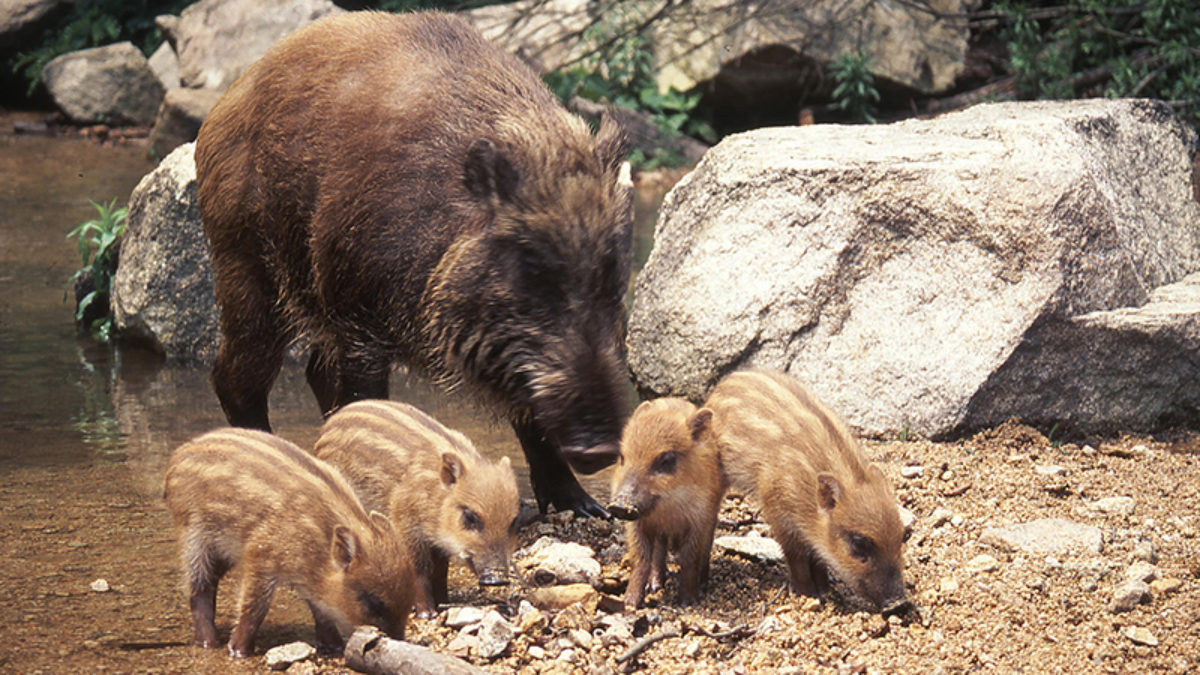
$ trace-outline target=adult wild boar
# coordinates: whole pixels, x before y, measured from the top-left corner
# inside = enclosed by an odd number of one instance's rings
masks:
[[[538,506],[604,514],[570,472],[592,473],[615,461],[625,407],[627,376],[623,361],[624,295],[629,275],[631,218],[629,190],[617,179],[625,148],[620,131],[606,119],[594,137],[584,121],[566,112],[531,69],[489,43],[461,19],[437,12],[398,15],[365,11],[320,20],[282,40],[244,74],[215,105],[199,133],[196,150],[200,210],[211,248],[222,339],[211,378],[226,416],[233,425],[269,429],[267,398],[289,340],[304,334],[313,346],[306,375],[324,413],[361,398],[387,398],[389,370],[399,360],[447,385],[473,392],[511,420],[528,461]]]

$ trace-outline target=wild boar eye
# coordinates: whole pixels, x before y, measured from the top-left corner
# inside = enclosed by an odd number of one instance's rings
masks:
[[[662,474],[672,474],[676,471],[678,458],[678,453],[673,451],[669,451],[661,454],[654,459],[651,469],[652,472]]]
[[[360,591],[358,595],[358,599],[363,608],[366,615],[376,619],[386,619],[390,616],[388,610],[387,606],[379,596],[367,591]]]
[[[464,529],[478,532],[483,530],[483,521],[477,513],[469,508],[465,507],[461,507],[462,511],[462,525]]]
[[[867,562],[875,555],[876,547],[874,543],[867,537],[858,533],[850,533],[847,537],[847,541],[850,549],[851,555],[861,562]]]

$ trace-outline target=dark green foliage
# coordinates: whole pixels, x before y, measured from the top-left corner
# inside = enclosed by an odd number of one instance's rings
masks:
[[[42,69],[50,60],[65,53],[127,40],[139,46],[147,56],[162,43],[161,31],[154,25],[154,17],[161,14],[177,14],[193,0],[77,0],[67,14],[55,25],[47,29],[42,43],[38,48],[18,55],[11,67],[13,72],[21,74],[29,82],[28,91],[32,91],[40,83]]]
[[[77,237],[77,249],[82,266],[70,280],[73,286],[83,279],[90,279],[90,287],[77,301],[75,318],[77,323],[90,323],[86,328],[99,340],[107,342],[114,338],[111,312],[103,311],[99,317],[89,320],[95,313],[94,306],[108,307],[113,279],[117,268],[121,238],[126,226],[127,207],[116,208],[114,199],[105,205],[91,202],[98,212],[98,218],[84,222],[70,232],[66,238]]]
[[[544,79],[555,94],[565,103],[575,96],[648,113],[666,142],[681,135],[689,135],[711,143],[716,141],[716,134],[712,126],[699,114],[700,93],[687,94],[672,88],[665,93],[660,92],[654,77],[656,63],[650,42],[639,25],[641,19],[633,5],[618,4],[609,9],[608,18],[599,19],[582,34],[583,43],[591,47],[590,53],[573,66],[544,75]],[[666,149],[657,149],[648,156],[639,149],[631,154],[630,161],[641,169],[680,165],[686,160],[677,153]]]
[[[1071,98],[1097,96],[1158,98],[1166,101],[1194,126],[1200,119],[1200,3],[1177,0],[1061,0],[1043,3],[1003,0],[992,7],[1003,19],[1003,34],[1008,47],[1008,68],[1016,75],[1020,96],[1035,98]]]
[[[835,107],[844,111],[855,121],[875,123],[876,104],[880,101],[880,95],[874,84],[874,78],[870,72],[871,60],[866,52],[861,50],[855,53],[843,53],[831,64],[830,69],[834,78],[838,83],[832,93]]]

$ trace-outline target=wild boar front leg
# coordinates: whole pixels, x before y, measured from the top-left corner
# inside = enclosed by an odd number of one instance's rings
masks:
[[[230,655],[239,658],[251,656],[254,651],[254,644],[256,633],[267,613],[275,586],[276,580],[259,572],[249,565],[244,569],[238,604],[238,620],[230,639],[228,649]]]
[[[636,522],[631,522],[626,525],[626,537],[628,549],[628,558],[631,564],[630,575],[624,598],[625,608],[631,610],[639,608],[644,598],[647,583],[651,573],[652,564],[653,542],[642,530]]]
[[[690,605],[696,602],[700,595],[701,586],[707,581],[708,576],[713,534],[713,529],[709,528],[707,533],[695,533],[685,539],[679,551],[679,603],[684,606]]]
[[[189,541],[187,548],[183,551],[184,565],[187,572],[190,596],[189,601],[194,627],[195,644],[205,648],[216,648],[219,644],[214,618],[217,588],[220,581],[230,566],[224,559],[216,557],[199,542]]]
[[[315,637],[318,649],[324,653],[333,654],[340,653],[344,643],[336,622],[325,611],[312,601],[307,602],[313,616],[315,628]]]
[[[559,511],[570,510],[580,516],[609,518],[610,514],[583,489],[566,462],[558,453],[557,448],[546,438],[544,433],[533,422],[514,422],[513,426],[529,466],[531,481],[540,512],[545,513],[551,504]]]

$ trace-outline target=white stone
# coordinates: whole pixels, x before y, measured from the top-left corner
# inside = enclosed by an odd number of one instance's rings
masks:
[[[718,537],[714,541],[714,545],[719,548],[748,558],[770,562],[779,562],[784,560],[784,555],[781,547],[773,538],[758,536],[741,536],[727,535]]]
[[[1136,506],[1135,500],[1127,496],[1113,496],[1099,499],[1090,503],[1089,508],[1094,511],[1111,515],[1130,516],[1134,513]]]
[[[979,541],[1007,550],[1018,550],[1038,554],[1060,554],[1072,551],[1081,551],[1093,554],[1100,554],[1103,541],[1103,534],[1099,528],[1059,518],[1045,518],[1026,523],[1003,527],[984,528]]]
[[[571,542],[563,542],[554,537],[541,537],[528,547],[516,553],[516,557],[520,568],[527,583],[537,586],[563,585],[579,583],[598,584],[601,572],[601,566],[592,548]]]
[[[1130,611],[1143,602],[1147,601],[1150,596],[1150,588],[1145,582],[1134,580],[1125,582],[1115,587],[1109,609],[1110,613],[1121,613]]]
[[[1158,640],[1151,631],[1143,627],[1133,626],[1128,626],[1123,632],[1126,638],[1135,643],[1153,647],[1159,644]]]
[[[981,554],[976,556],[966,563],[965,567],[969,572],[982,573],[992,572],[1000,568],[1000,562],[994,557],[988,554]]]
[[[111,590],[108,582],[104,578],[99,578],[90,583],[89,588],[94,592],[107,592]]]
[[[917,465],[908,465],[901,467],[900,474],[903,478],[912,479],[922,476],[924,472],[924,467]]]
[[[281,671],[288,669],[292,664],[310,659],[316,654],[316,649],[308,643],[298,641],[278,646],[268,649],[264,657],[268,669]]]

